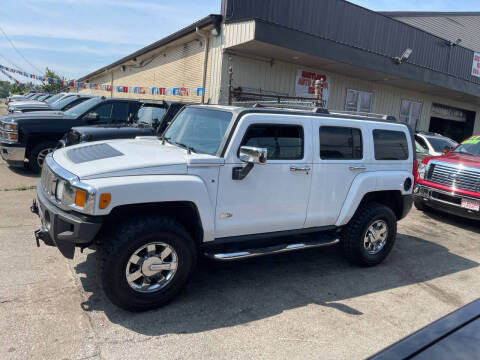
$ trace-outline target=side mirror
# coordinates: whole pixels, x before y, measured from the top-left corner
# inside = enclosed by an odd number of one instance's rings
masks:
[[[243,146],[240,148],[239,157],[242,162],[243,162],[255,164],[262,164],[260,165],[266,164],[267,160],[267,149],[265,148]]]
[[[83,119],[88,123],[93,123],[98,121],[99,120],[99,116],[98,114],[94,112],[89,112],[91,113],[86,114]]]
[[[234,167],[232,170],[232,180],[243,180],[253,168],[255,164],[265,165],[267,161],[267,154],[268,152],[266,148],[251,147],[247,146],[241,146],[239,153],[239,157],[242,162],[246,163],[246,165],[242,167]]]
[[[449,152],[452,148],[453,147],[447,146],[443,149],[443,154],[445,154]]]

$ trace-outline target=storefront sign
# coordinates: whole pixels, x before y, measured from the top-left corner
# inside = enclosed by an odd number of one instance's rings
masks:
[[[298,97],[314,97],[315,85],[315,80],[323,80],[323,93],[322,91],[323,107],[328,109],[328,103],[329,87],[328,78],[326,74],[321,72],[309,71],[311,70],[298,69],[296,74],[295,91],[295,95]]]
[[[472,70],[472,76],[480,77],[480,53],[474,53],[474,56]]]

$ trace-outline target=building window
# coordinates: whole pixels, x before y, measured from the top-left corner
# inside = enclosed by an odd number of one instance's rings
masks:
[[[373,97],[373,93],[369,92],[360,91],[349,89],[347,89],[346,103],[345,107],[347,111],[361,112],[370,113],[371,111]]]
[[[420,120],[422,108],[422,103],[415,102],[407,100],[402,100],[401,104],[400,115],[400,121],[408,124],[415,130]]]
[[[342,160],[357,159],[362,159],[362,138],[361,131],[357,129],[345,127],[323,126],[320,129],[320,158],[326,160],[338,159]]]

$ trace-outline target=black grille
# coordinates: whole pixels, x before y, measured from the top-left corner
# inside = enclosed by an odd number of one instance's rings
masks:
[[[436,164],[432,164],[427,175],[427,179],[435,183],[454,188],[459,189],[476,192],[480,192],[480,172],[442,165]]]
[[[68,158],[74,163],[77,164],[97,160],[116,157],[125,155],[107,144],[96,144],[94,145],[85,146],[68,150],[67,153]]]

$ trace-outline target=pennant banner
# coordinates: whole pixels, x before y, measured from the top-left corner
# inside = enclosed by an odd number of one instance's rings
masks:
[[[15,73],[28,78],[62,86],[66,86],[74,88],[83,89],[101,90],[111,92],[112,90],[119,93],[130,93],[142,95],[150,94],[152,95],[175,96],[201,96],[205,94],[205,88],[201,87],[193,87],[189,88],[181,87],[164,88],[136,86],[116,86],[101,84],[80,82],[73,80],[65,80],[41,76],[25,72],[4,66],[0,64],[0,71],[14,81],[18,83],[18,81],[5,72]]]
[[[10,74],[6,73],[5,70],[4,70],[0,68],[0,72],[2,73],[6,76],[11,80],[15,82],[14,83],[18,84],[20,83],[17,79],[13,78]]]

